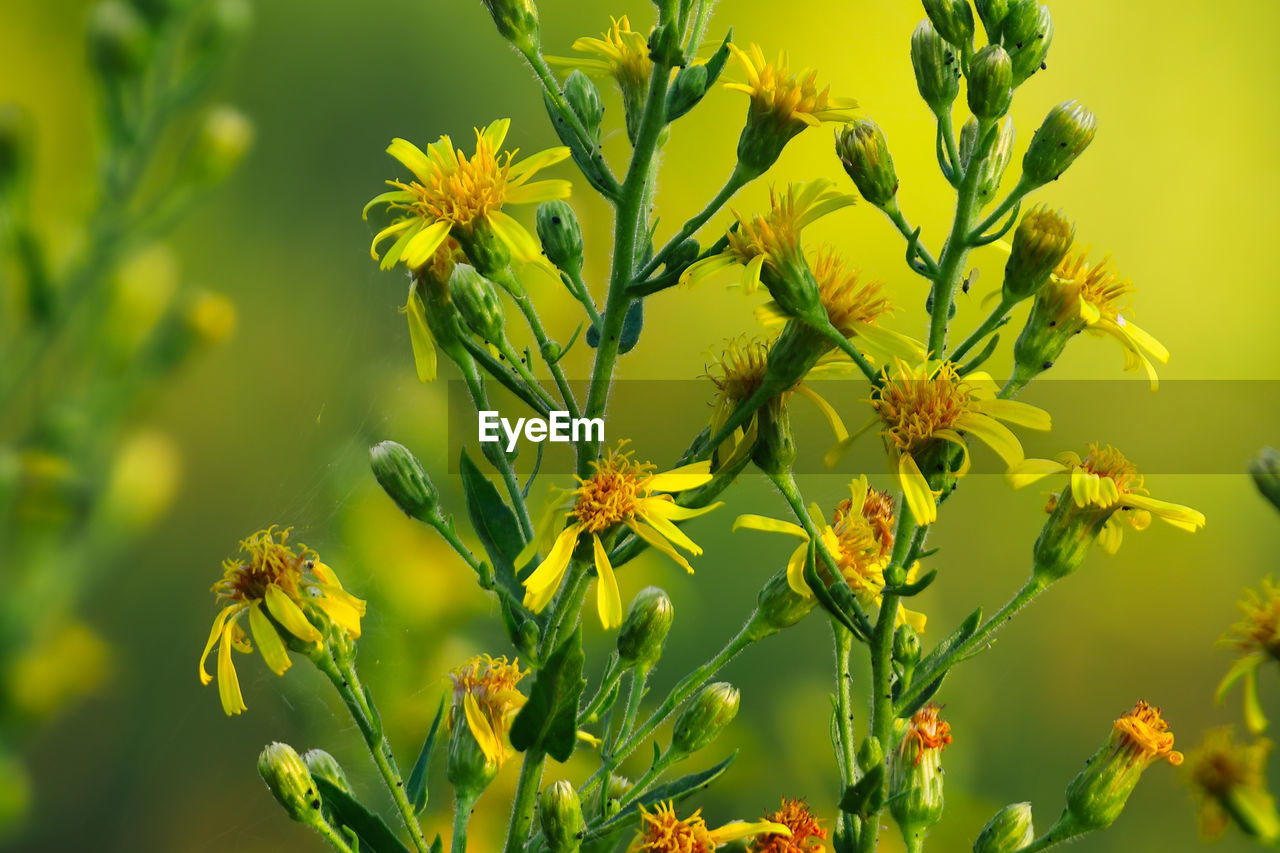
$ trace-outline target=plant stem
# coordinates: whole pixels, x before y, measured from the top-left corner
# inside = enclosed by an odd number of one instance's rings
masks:
[[[836,663],[838,728],[841,751],[840,761],[843,785],[847,787],[857,781],[856,750],[854,740],[852,705],[852,677],[850,671],[850,659],[853,640],[852,634],[836,620],[832,619]]]
[[[579,417],[579,409],[559,362],[549,357],[550,340],[533,303],[509,267],[496,274],[495,279],[512,297],[525,319],[538,345],[540,354],[551,373],[563,401],[572,418]]]
[[[635,277],[636,283],[642,283],[666,261],[671,253],[685,240],[693,235],[713,216],[722,208],[737,191],[750,182],[751,177],[745,173],[740,164],[736,164],[728,179],[713,199],[696,215],[685,223],[677,234],[668,241],[663,247]]]
[[[504,849],[505,853],[517,853],[522,850],[530,834],[534,809],[541,782],[542,773],[545,762],[545,754],[536,749],[526,753],[518,781],[507,839]]]
[[[982,235],[998,222],[1035,188],[1024,180],[1020,179],[1014,188],[995,210],[973,229],[969,236],[973,240],[979,239]]]
[[[420,853],[428,853],[428,848],[414,809],[407,799],[403,781],[388,742],[384,736],[378,714],[359,679],[353,661],[345,660],[340,662],[329,650],[315,658],[316,664],[334,685],[360,731],[375,763],[409,833],[414,849]]]
[[[497,451],[490,460],[500,472],[510,497],[520,525],[526,539],[532,538],[533,528],[526,502],[518,479],[507,455],[496,447]],[[458,363],[477,411],[490,409],[482,378],[478,372],[474,360]]]
[[[1001,325],[1009,312],[1017,302],[1002,295],[1000,302],[982,324],[969,335],[952,353],[949,358],[954,362],[958,362],[979,342]]]
[[[880,386],[883,381],[879,372],[856,347],[856,346],[828,321],[826,328],[818,329],[818,331],[834,343],[843,353],[847,355],[874,386]]]
[[[633,670],[627,704],[615,738],[615,743],[625,740],[629,735],[636,721],[644,694],[649,672],[648,668]]]
[[[311,825],[319,835],[320,835],[336,850],[340,853],[354,853],[353,849],[339,833],[338,831],[325,820],[321,820]]]
[[[467,847],[467,839],[469,823],[476,799],[472,798],[468,801],[459,798],[455,803],[453,830],[450,853],[464,853]]]
[[[585,726],[594,724],[598,720],[603,708],[609,697],[619,683],[625,671],[619,664],[615,653],[610,658],[596,693],[579,716],[580,725]]]
[[[917,239],[915,231],[912,227],[901,210],[895,198],[882,209],[899,231],[902,236],[909,241],[916,240],[915,252],[925,264],[927,277],[937,275],[937,263],[921,242]]]

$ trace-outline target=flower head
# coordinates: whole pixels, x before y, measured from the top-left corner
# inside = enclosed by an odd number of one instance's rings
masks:
[[[697,488],[710,480],[709,463],[703,462],[656,474],[651,464],[638,462],[620,446],[592,465],[594,473],[579,480],[579,487],[568,494],[572,501],[566,509],[552,505],[544,516],[536,534],[517,560],[517,569],[530,561],[540,545],[548,546],[547,556],[523,582],[526,589],[524,604],[537,613],[544,609],[557,591],[580,537],[590,536],[598,579],[598,612],[605,628],[616,628],[622,623],[622,606],[617,582],[604,541],[621,527],[628,528],[648,544],[670,557],[692,574],[692,568],[674,545],[696,556],[703,551],[673,522],[691,519],[714,509],[721,504],[695,509],[681,507],[667,494]],[[573,519],[557,536],[557,524]]]
[[[745,51],[731,44],[730,48],[743,67],[747,82],[726,84],[726,88],[746,93],[750,99],[747,121],[739,140],[738,153],[740,164],[755,175],[763,174],[776,160],[788,141],[808,127],[814,127],[825,121],[848,121],[852,116],[851,110],[858,105],[851,99],[830,97],[829,87],[818,88],[816,71],[806,68],[793,75],[785,52],[774,62],[767,61],[760,46],[753,44]]]
[[[997,399],[991,378],[978,372],[961,378],[952,363],[926,362],[916,369],[898,359],[893,375],[886,368],[882,385],[875,389],[870,402],[884,425],[881,434],[908,506],[918,524],[929,524],[936,520],[935,486],[923,472],[943,469],[946,477],[962,477],[969,468],[967,437],[972,435],[992,448],[1011,469],[1025,458],[1019,440],[1001,421],[1046,431],[1051,424],[1047,412],[1021,402]],[[949,447],[958,447],[963,455],[958,470],[948,470]]]
[[[908,724],[900,746],[900,755],[913,764],[918,764],[927,753],[932,750],[941,751],[951,744],[952,740],[950,724],[939,716],[940,707],[933,704],[927,704],[913,715]]]
[[[512,753],[507,737],[511,722],[518,710],[524,705],[526,698],[516,687],[528,672],[521,672],[517,661],[510,661],[505,657],[494,658],[488,655],[480,655],[472,658],[450,673],[453,694],[452,709],[449,719],[450,727],[457,725],[459,716],[465,718],[468,727],[490,764],[501,766]]]
[[[711,853],[725,843],[752,837],[768,832],[790,836],[790,829],[782,824],[767,820],[753,822],[735,821],[713,830],[708,827],[699,810],[686,818],[679,818],[671,802],[658,803],[652,812],[641,806],[641,831],[629,849],[630,853]]]
[[[452,235],[467,249],[469,258],[480,254],[509,253],[521,261],[536,261],[540,255],[537,242],[522,225],[503,210],[506,204],[526,204],[564,198],[570,194],[570,184],[563,180],[529,181],[539,170],[568,158],[568,148],[550,148],[516,163],[514,151],[501,151],[511,121],[504,118],[476,131],[475,153],[469,157],[455,146],[448,135],[429,145],[425,153],[412,143],[397,137],[386,150],[414,174],[410,181],[393,180],[386,182],[395,189],[376,196],[365,206],[365,213],[380,203],[402,214],[374,237],[370,251],[377,259],[381,243],[394,236],[395,242],[381,255],[382,269],[389,269],[400,261],[413,270],[428,262],[445,239]]]
[[[250,633],[268,666],[279,676],[291,666],[285,642],[320,648],[324,641],[324,631],[329,624],[354,639],[360,637],[360,620],[365,612],[365,602],[345,592],[332,569],[319,560],[317,553],[301,545],[296,548],[288,544],[289,530],[278,531],[273,527],[258,531],[240,543],[241,556],[223,561],[223,577],[212,588],[223,607],[216,617],[199,663],[200,683],[207,685],[214,678],[205,670],[205,662],[213,647],[218,646],[217,677],[222,706],[229,716],[246,710],[231,654],[232,649],[251,652]],[[247,613],[249,633],[239,622]]]
[[[750,853],[821,853],[826,849],[822,843],[827,837],[827,831],[821,827],[806,803],[798,799],[784,798],[779,809],[766,815],[765,819],[786,827],[791,834],[767,832],[756,836],[749,847]]]
[[[939,716],[939,707],[929,704],[920,709],[908,720],[900,724],[900,737],[895,757],[890,766],[889,801],[890,810],[903,832],[904,838],[919,838],[941,818],[944,806],[943,775],[941,764],[942,751],[952,742],[949,724]]]
[[[1277,815],[1274,799],[1267,787],[1265,763],[1273,745],[1270,740],[1260,739],[1249,745],[1235,743],[1230,726],[1209,731],[1201,745],[1188,756],[1189,779],[1199,803],[1200,828],[1203,835],[1211,839],[1220,836],[1234,817],[1247,834],[1273,842],[1280,834],[1280,819]]]
[[[574,50],[588,55],[588,58],[548,57],[548,62],[555,66],[580,69],[588,75],[609,77],[614,80],[622,96],[628,130],[633,138],[638,129],[653,66],[646,34],[632,30],[628,16],[623,16],[611,19],[611,27],[599,37],[585,37],[577,39],[572,46]]]
[[[1247,728],[1253,733],[1259,734],[1267,729],[1269,722],[1259,700],[1257,679],[1259,668],[1266,662],[1280,659],[1280,590],[1269,577],[1262,581],[1259,590],[1246,590],[1244,599],[1238,605],[1244,618],[1232,626],[1221,642],[1242,652],[1242,656],[1234,663],[1217,688],[1217,701],[1222,702],[1230,689],[1239,680],[1243,684],[1243,712]]]

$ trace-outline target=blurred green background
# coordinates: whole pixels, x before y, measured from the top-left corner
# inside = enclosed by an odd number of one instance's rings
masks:
[[[230,293],[241,311],[238,337],[195,369],[150,414],[179,438],[187,457],[184,491],[167,519],[93,595],[86,616],[116,647],[112,676],[98,696],[48,727],[27,747],[36,793],[33,815],[8,850],[318,850],[320,844],[284,818],[256,776],[254,758],[270,739],[331,750],[373,791],[358,737],[319,680],[299,666],[281,680],[247,657],[239,668],[250,712],[230,721],[196,678],[195,662],[215,609],[207,589],[242,535],[270,523],[293,525],[371,605],[361,663],[386,709],[398,753],[408,761],[438,700],[445,672],[475,650],[507,651],[492,627],[496,615],[456,559],[402,518],[366,475],[367,445],[392,436],[417,451],[459,508],[442,429],[445,386],[422,387],[412,378],[400,275],[377,272],[358,209],[396,170],[382,148],[396,134],[423,142],[510,115],[510,143],[530,152],[554,143],[536,91],[516,55],[502,43],[478,0],[268,0],[221,96],[244,107],[258,126],[257,148],[234,183],[175,236],[188,278]],[[1078,96],[1100,115],[1098,140],[1064,179],[1038,195],[1076,219],[1078,242],[1111,254],[1139,286],[1137,319],[1175,353],[1162,375],[1174,379],[1277,379],[1279,290],[1257,253],[1273,242],[1280,171],[1276,163],[1279,5],[1270,0],[1213,3],[1052,2],[1057,34],[1047,69],[1022,88],[1014,108],[1021,148],[1049,105]],[[1205,727],[1239,719],[1237,707],[1215,708],[1211,693],[1231,657],[1213,643],[1235,616],[1234,599],[1274,565],[1280,523],[1243,476],[1153,476],[1152,493],[1205,511],[1210,525],[1195,537],[1165,528],[1130,536],[1118,557],[1097,556],[1002,634],[998,648],[963,667],[943,694],[956,742],[946,753],[949,807],[931,849],[964,850],[988,816],[1005,803],[1030,799],[1042,829],[1058,816],[1063,787],[1137,697],[1162,705],[1183,748],[1192,747]],[[951,195],[933,163],[932,117],[916,95],[906,48],[919,5],[855,0],[722,2],[712,32],[791,51],[795,65],[811,65],[885,128],[902,178],[901,202],[934,248],[949,221]],[[715,820],[754,815],[786,795],[806,795],[829,814],[836,782],[826,739],[830,632],[814,617],[724,670],[743,689],[744,714],[701,762],[743,749],[730,777],[706,797]],[[86,4],[69,0],[8,0],[0,11],[0,98],[25,104],[40,125],[38,219],[54,232],[89,204],[85,139],[95,132],[81,39]],[[727,533],[736,513],[781,511],[759,479],[747,476],[727,508],[690,526],[707,551],[692,579],[659,562],[637,562],[622,575],[624,597],[655,580],[672,591],[678,620],[656,684],[667,686],[726,639],[748,611],[759,583],[783,563],[789,544]],[[922,600],[936,638],[979,604],[993,610],[1023,579],[1041,516],[1039,498],[975,476],[936,526],[940,579]],[[753,325],[751,301],[714,283],[696,292],[678,288],[651,301],[646,336],[620,368],[624,378],[687,379],[702,373],[707,350]],[[658,200],[667,230],[701,206],[728,173],[743,110],[741,95],[719,91],[673,130]],[[1175,771],[1153,768],[1113,830],[1077,843],[1078,851],[1199,850],[1190,797]],[[868,275],[887,279],[903,308],[896,327],[919,334],[923,290],[902,265],[902,242],[877,212],[863,205],[822,225]],[[609,13],[631,13],[637,28],[648,27],[652,5],[542,0],[545,50],[567,55],[573,38],[606,29]],[[826,129],[804,135],[789,148],[770,179],[840,176]],[[1122,360],[1113,342],[1081,338],[1050,375],[1114,379]],[[584,187],[578,197],[595,283],[607,267],[609,218]],[[957,312],[962,329],[982,319],[981,295],[998,283],[1001,258],[993,249],[975,258],[988,272]],[[560,307],[547,312],[552,333],[565,340],[578,320],[549,281],[534,286]],[[809,478],[808,497],[827,505],[841,496],[842,477]],[[1179,446],[1179,422],[1149,437],[1153,451]],[[510,768],[487,798],[491,808],[514,783]],[[758,184],[734,203],[748,210],[766,195]],[[598,664],[608,640],[587,623]],[[1264,702],[1280,705],[1280,692],[1264,677]],[[485,822],[502,817],[482,810],[475,836],[481,850]],[[579,379],[587,368],[581,351],[566,362]],[[449,805],[443,779],[434,788],[437,811]],[[1218,850],[1250,849],[1231,837]]]

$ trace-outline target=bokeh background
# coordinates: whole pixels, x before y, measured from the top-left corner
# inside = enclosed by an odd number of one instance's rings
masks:
[[[376,271],[359,208],[396,169],[382,151],[392,135],[425,141],[509,115],[512,143],[531,151],[554,143],[538,94],[516,55],[502,43],[478,0],[270,0],[257,5],[255,30],[219,94],[243,106],[258,126],[257,147],[234,183],[182,227],[174,240],[189,278],[232,294],[242,317],[237,338],[188,374],[148,415],[179,438],[187,457],[184,488],[170,515],[87,602],[87,617],[115,646],[111,678],[91,701],[46,727],[26,748],[36,796],[25,830],[0,845],[13,851],[319,849],[319,843],[283,817],[253,770],[261,745],[274,739],[335,752],[367,791],[375,790],[358,738],[318,679],[299,665],[281,681],[249,658],[240,665],[249,713],[225,719],[213,688],[201,689],[194,668],[214,610],[208,588],[240,536],[269,523],[293,525],[371,604],[362,659],[405,762],[415,753],[448,669],[476,650],[505,651],[490,608],[455,558],[400,516],[366,472],[368,444],[393,436],[420,454],[459,511],[457,479],[448,475],[443,383],[424,388],[412,378],[400,276]],[[1139,286],[1137,319],[1172,349],[1167,379],[1277,379],[1279,288],[1264,257],[1275,231],[1280,169],[1276,162],[1279,5],[1269,0],[1205,3],[1052,2],[1057,33],[1047,70],[1025,85],[1013,108],[1022,146],[1049,105],[1078,96],[1101,116],[1097,142],[1064,179],[1040,194],[1077,220],[1078,241],[1110,253]],[[988,816],[1005,803],[1030,799],[1042,828],[1058,816],[1065,784],[1138,696],[1160,704],[1187,748],[1207,726],[1238,720],[1238,707],[1215,708],[1211,694],[1231,655],[1213,644],[1233,618],[1238,591],[1271,570],[1280,524],[1243,475],[1166,475],[1149,479],[1153,493],[1203,509],[1210,525],[1195,537],[1164,528],[1129,537],[1119,557],[1097,556],[1003,633],[996,649],[965,665],[943,694],[956,739],[947,753],[948,809],[932,849],[964,850]],[[906,47],[919,5],[858,0],[735,0],[721,4],[711,32],[791,51],[796,65],[812,65],[886,129],[902,180],[901,201],[936,249],[952,199],[934,164],[931,116],[916,96]],[[826,737],[831,656],[826,626],[814,617],[725,669],[744,694],[743,715],[699,763],[741,748],[738,764],[704,802],[716,820],[756,814],[785,795],[805,795],[829,813],[835,780]],[[38,219],[53,230],[88,206],[92,102],[80,38],[86,5],[72,0],[9,0],[0,9],[0,98],[25,104],[40,125]],[[637,562],[623,574],[624,597],[655,580],[671,590],[678,620],[656,684],[667,686],[731,635],[790,546],[727,531],[735,513],[780,511],[780,504],[757,479],[747,476],[728,507],[691,527],[708,552],[691,579],[658,562]],[[1023,579],[1042,506],[1033,493],[1011,493],[996,477],[974,477],[936,526],[940,579],[921,600],[939,637],[979,604],[993,610]],[[652,299],[645,337],[620,370],[629,379],[693,379],[720,340],[752,328],[751,301],[716,284]],[[739,94],[718,91],[673,130],[658,200],[667,229],[699,207],[727,175],[744,107]],[[1077,843],[1078,851],[1200,850],[1190,796],[1175,771],[1153,768],[1113,830]],[[868,274],[886,279],[898,295],[900,330],[919,330],[923,290],[902,265],[902,242],[875,210],[859,206],[822,226]],[[611,12],[648,26],[651,3],[541,0],[545,49],[565,55],[574,37],[605,30]],[[791,146],[770,179],[839,177],[827,130],[808,133]],[[1122,358],[1112,341],[1079,340],[1052,374],[1079,379],[1116,378]],[[1177,451],[1189,430],[1216,430],[1231,448],[1237,424],[1193,410],[1149,434],[1150,453]],[[578,198],[596,286],[607,266],[609,218],[584,187]],[[988,274],[958,309],[961,328],[982,318],[981,295],[999,283],[999,255],[977,255]],[[549,300],[552,333],[565,340],[579,320],[549,280],[532,286]],[[825,504],[840,497],[841,477],[808,478],[809,496]],[[599,663],[609,640],[588,625],[588,641]],[[766,195],[756,185],[734,204],[747,209]],[[488,799],[495,804],[515,780],[509,769]],[[449,806],[442,778],[434,787],[436,812]],[[582,377],[585,352],[566,361]],[[1218,850],[1251,849],[1231,837]],[[1280,702],[1264,677],[1264,702]],[[1254,448],[1238,447],[1241,472]]]

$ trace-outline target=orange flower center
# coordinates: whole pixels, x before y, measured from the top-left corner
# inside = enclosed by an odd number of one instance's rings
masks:
[[[793,799],[784,799],[780,809],[765,818],[768,820],[785,826],[792,831],[790,837],[779,834],[768,833],[755,837],[751,847],[752,853],[820,853],[826,849],[821,842],[827,838],[827,832],[820,825],[804,801]]]
[[[939,717],[939,709],[936,705],[928,704],[913,715],[903,741],[904,747],[910,742],[915,744],[916,750],[915,764],[919,763],[925,751],[932,749],[943,749],[952,742],[949,723]]]
[[[956,422],[970,411],[971,387],[960,378],[951,363],[943,363],[931,375],[918,376],[909,372],[892,379],[887,378],[884,384],[875,391],[871,402],[888,428],[884,434],[903,452],[910,453],[920,449],[936,436],[938,430],[951,429]]]
[[[588,533],[598,533],[635,516],[639,499],[647,496],[647,485],[651,477],[652,465],[636,463],[629,452],[611,451],[605,459],[594,463],[595,472],[589,477],[580,481],[572,514]]]
[[[858,272],[846,268],[838,256],[831,250],[823,249],[812,262],[811,270],[818,284],[820,299],[833,325],[847,337],[854,333],[858,324],[874,323],[880,317],[892,310],[892,304],[884,292],[881,282],[860,283]]]
[[[1174,735],[1170,732],[1167,722],[1162,718],[1159,709],[1139,700],[1132,711],[1115,721],[1114,727],[1121,744],[1145,760],[1164,758],[1175,766],[1182,763],[1183,757],[1180,752],[1173,751]]]
[[[278,537],[273,527],[255,533],[240,543],[241,553],[248,555],[247,559],[229,558],[223,562],[224,576],[212,587],[218,599],[243,602],[264,600],[268,586],[275,584],[292,597],[296,598],[298,589],[304,581],[304,572],[309,569],[317,555],[305,546],[299,545],[297,550],[287,544],[289,529],[280,531]]]
[[[712,853],[716,846],[699,811],[685,819],[679,819],[670,803],[658,804],[656,811],[651,813],[641,809],[643,823],[642,836],[635,849],[652,853]]]
[[[1143,480],[1136,467],[1119,451],[1108,445],[1095,444],[1089,444],[1089,454],[1081,461],[1081,467],[1086,471],[1112,480],[1121,494],[1133,493],[1142,490]]]
[[[509,171],[514,152],[496,153],[490,143],[478,133],[475,154],[469,158],[460,150],[456,152],[458,163],[456,168],[441,168],[433,162],[433,172],[428,183],[394,181],[394,185],[413,194],[415,198],[406,205],[397,205],[424,219],[435,221],[441,220],[466,226],[502,207],[506,199]]]

